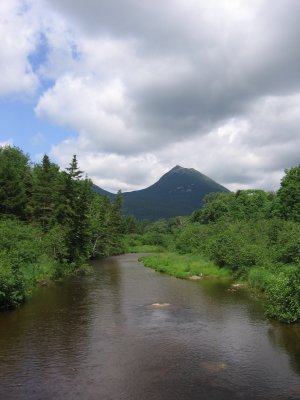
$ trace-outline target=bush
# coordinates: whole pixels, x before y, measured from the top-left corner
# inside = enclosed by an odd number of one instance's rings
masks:
[[[277,274],[273,276],[269,286],[268,284],[267,294],[269,302],[267,309],[267,315],[272,318],[276,318],[280,321],[289,323],[294,322],[300,319],[300,266],[294,266],[292,267],[286,268]]]
[[[0,309],[12,308],[21,304],[38,282],[49,280],[59,273],[58,264],[55,260],[50,251],[46,240],[44,241],[43,234],[39,228],[16,220],[6,220],[0,220]]]
[[[252,288],[257,289],[263,292],[265,292],[269,287],[272,281],[273,275],[270,271],[264,268],[253,268],[249,270],[248,278],[248,282],[249,284]]]
[[[276,260],[280,262],[288,264],[299,263],[300,261],[300,224],[298,223],[288,222],[282,221],[282,227],[278,234],[276,246]]]
[[[190,224],[186,225],[179,234],[176,240],[176,250],[181,254],[195,253],[196,254],[200,253],[207,254],[211,239],[213,237],[216,225],[202,225],[197,222]]]
[[[15,307],[22,303],[24,299],[26,294],[26,290],[25,283],[24,279],[18,268],[14,265],[8,253],[2,250],[0,253],[0,308],[5,309]]]

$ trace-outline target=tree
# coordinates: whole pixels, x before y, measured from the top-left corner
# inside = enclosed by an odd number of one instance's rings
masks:
[[[84,257],[85,259],[88,255],[89,232],[88,229],[88,213],[91,196],[91,181],[87,179],[81,180],[83,172],[79,170],[76,155],[74,155],[69,167],[67,169],[67,174],[65,178],[65,195],[69,210],[67,217],[67,224],[69,232],[67,239],[69,251],[69,260],[77,262]]]
[[[5,146],[7,147],[0,147],[0,214],[14,216],[22,219],[26,219],[26,209],[31,189],[31,171],[29,161],[29,157],[16,147]]]
[[[77,159],[77,156],[75,155],[74,154],[72,160],[70,164],[66,169],[68,172],[69,177],[73,180],[79,180],[81,177],[82,179],[83,171],[79,170]]]
[[[234,201],[232,205],[231,213],[235,220],[253,220],[266,219],[270,217],[274,199],[273,193],[269,193],[262,190],[251,189],[247,190],[238,190],[235,195]]]
[[[58,187],[58,180],[59,168],[56,164],[51,163],[48,156],[44,155],[41,165],[35,165],[33,172],[32,197],[31,202],[32,212],[34,220],[40,223],[44,231],[45,231],[49,228],[50,224],[54,222],[54,207],[55,197]]]
[[[62,172],[59,176],[58,185],[58,189],[55,201],[56,205],[55,209],[56,213],[55,219],[58,224],[64,226],[64,230],[66,231],[66,243],[68,251],[68,261],[78,263],[83,258],[87,258],[88,254],[89,240],[88,215],[92,194],[92,182],[88,179],[81,179],[82,173],[78,167],[76,156],[74,155],[69,167],[67,168],[67,172]]]
[[[281,217],[287,220],[292,220],[300,223],[300,165],[285,170],[286,174],[281,181],[281,185],[279,190],[277,194],[278,198],[278,204],[279,210]]]
[[[225,193],[222,192],[218,193],[213,193],[206,195],[204,199],[206,205],[201,209],[195,212],[192,216],[192,222],[208,223],[215,222],[222,218],[229,217],[229,213],[232,207],[232,203],[234,200],[234,193]]]
[[[121,239],[125,229],[124,219],[122,214],[122,210],[123,200],[121,191],[118,192],[111,206],[109,219],[110,225],[110,245],[112,253],[117,254],[121,252],[122,246]]]
[[[89,215],[89,225],[91,242],[90,243],[90,254],[92,257],[101,256],[105,256],[110,254],[109,245],[109,236],[110,226],[109,219],[111,204],[108,198],[95,193],[94,192],[90,206]]]

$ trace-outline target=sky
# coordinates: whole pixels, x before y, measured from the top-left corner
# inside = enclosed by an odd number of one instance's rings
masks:
[[[285,169],[300,164],[300,23],[300,0],[142,0],[0,0],[0,146],[9,145],[17,146],[30,155],[32,162],[39,162],[46,152],[52,161],[64,169],[76,153],[81,168],[96,184],[109,191],[130,191],[147,187],[175,165],[197,169],[231,190],[252,189],[277,190]]]

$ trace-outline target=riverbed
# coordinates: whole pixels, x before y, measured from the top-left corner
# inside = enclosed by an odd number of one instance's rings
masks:
[[[37,290],[29,301],[19,309],[0,314],[0,399],[29,400],[41,399],[90,400],[172,400],[283,399],[300,399],[300,325],[285,325],[265,320],[261,303],[252,297],[245,289],[230,290],[230,282],[219,280],[186,281],[174,278],[143,267],[138,261],[138,255],[125,255],[96,261],[91,275],[69,277]]]

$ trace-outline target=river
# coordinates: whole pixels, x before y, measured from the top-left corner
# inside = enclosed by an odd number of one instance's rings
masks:
[[[187,281],[160,274],[144,267],[137,261],[138,255],[124,255],[94,262],[93,272],[86,276],[73,276],[37,290],[29,301],[19,309],[0,314],[0,400],[32,399],[99,400],[165,400],[290,399],[300,399],[300,325],[288,326],[267,321],[264,317],[261,304],[242,289],[232,291],[228,282],[217,280]],[[160,308],[154,303],[168,303]]]

